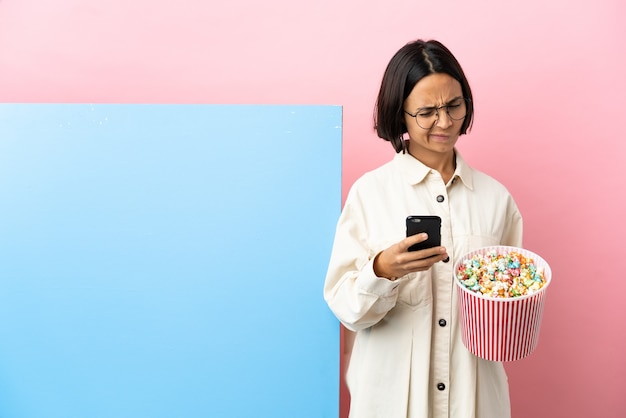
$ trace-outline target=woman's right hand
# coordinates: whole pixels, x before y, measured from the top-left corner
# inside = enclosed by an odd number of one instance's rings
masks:
[[[408,251],[408,248],[427,239],[427,233],[421,233],[406,238],[391,246],[381,252],[375,257],[374,264],[374,273],[379,277],[383,277],[390,280],[394,280],[409,273],[428,270],[435,263],[448,258],[447,250],[442,246],[416,251]]]

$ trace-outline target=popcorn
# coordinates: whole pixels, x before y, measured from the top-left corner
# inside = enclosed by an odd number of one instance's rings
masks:
[[[453,270],[455,286],[458,286],[459,319],[463,344],[473,354],[488,361],[516,361],[533,353],[539,341],[539,334],[547,290],[552,280],[552,273],[549,264],[539,255],[523,248],[508,246],[490,246],[476,249],[457,259]]]
[[[472,291],[489,297],[502,298],[514,298],[533,294],[543,287],[546,282],[544,270],[537,267],[533,259],[526,257],[520,253],[513,251],[503,254],[493,251],[483,254],[477,254],[459,264],[456,273],[456,277],[465,288]]]

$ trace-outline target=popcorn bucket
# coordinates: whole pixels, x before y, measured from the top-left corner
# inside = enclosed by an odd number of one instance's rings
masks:
[[[492,361],[515,361],[530,355],[537,347],[540,328],[547,287],[551,281],[551,270],[547,262],[537,254],[522,248],[502,246],[492,246],[478,249],[467,254],[457,261],[454,268],[454,280],[458,288],[458,299],[462,338],[463,343],[470,352],[481,358]],[[466,260],[472,259],[476,255],[490,253],[494,251],[499,254],[507,254],[511,252],[517,252],[525,257],[533,259],[537,269],[543,269],[545,282],[541,288],[532,294],[522,296],[505,298],[486,296],[468,289],[463,285],[457,277],[458,268]]]

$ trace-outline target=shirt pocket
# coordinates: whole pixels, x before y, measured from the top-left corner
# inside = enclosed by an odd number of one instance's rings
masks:
[[[411,273],[399,279],[400,282],[398,290],[398,302],[402,305],[407,306],[414,310],[422,306],[428,306],[432,304],[432,288],[431,275],[427,272],[417,272],[415,273]]]

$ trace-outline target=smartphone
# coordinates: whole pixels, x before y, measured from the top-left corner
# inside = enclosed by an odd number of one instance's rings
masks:
[[[415,251],[435,247],[441,245],[441,218],[438,216],[408,216],[406,220],[406,233],[407,237],[420,233],[426,232],[428,236],[427,240],[413,245],[407,251]]]

